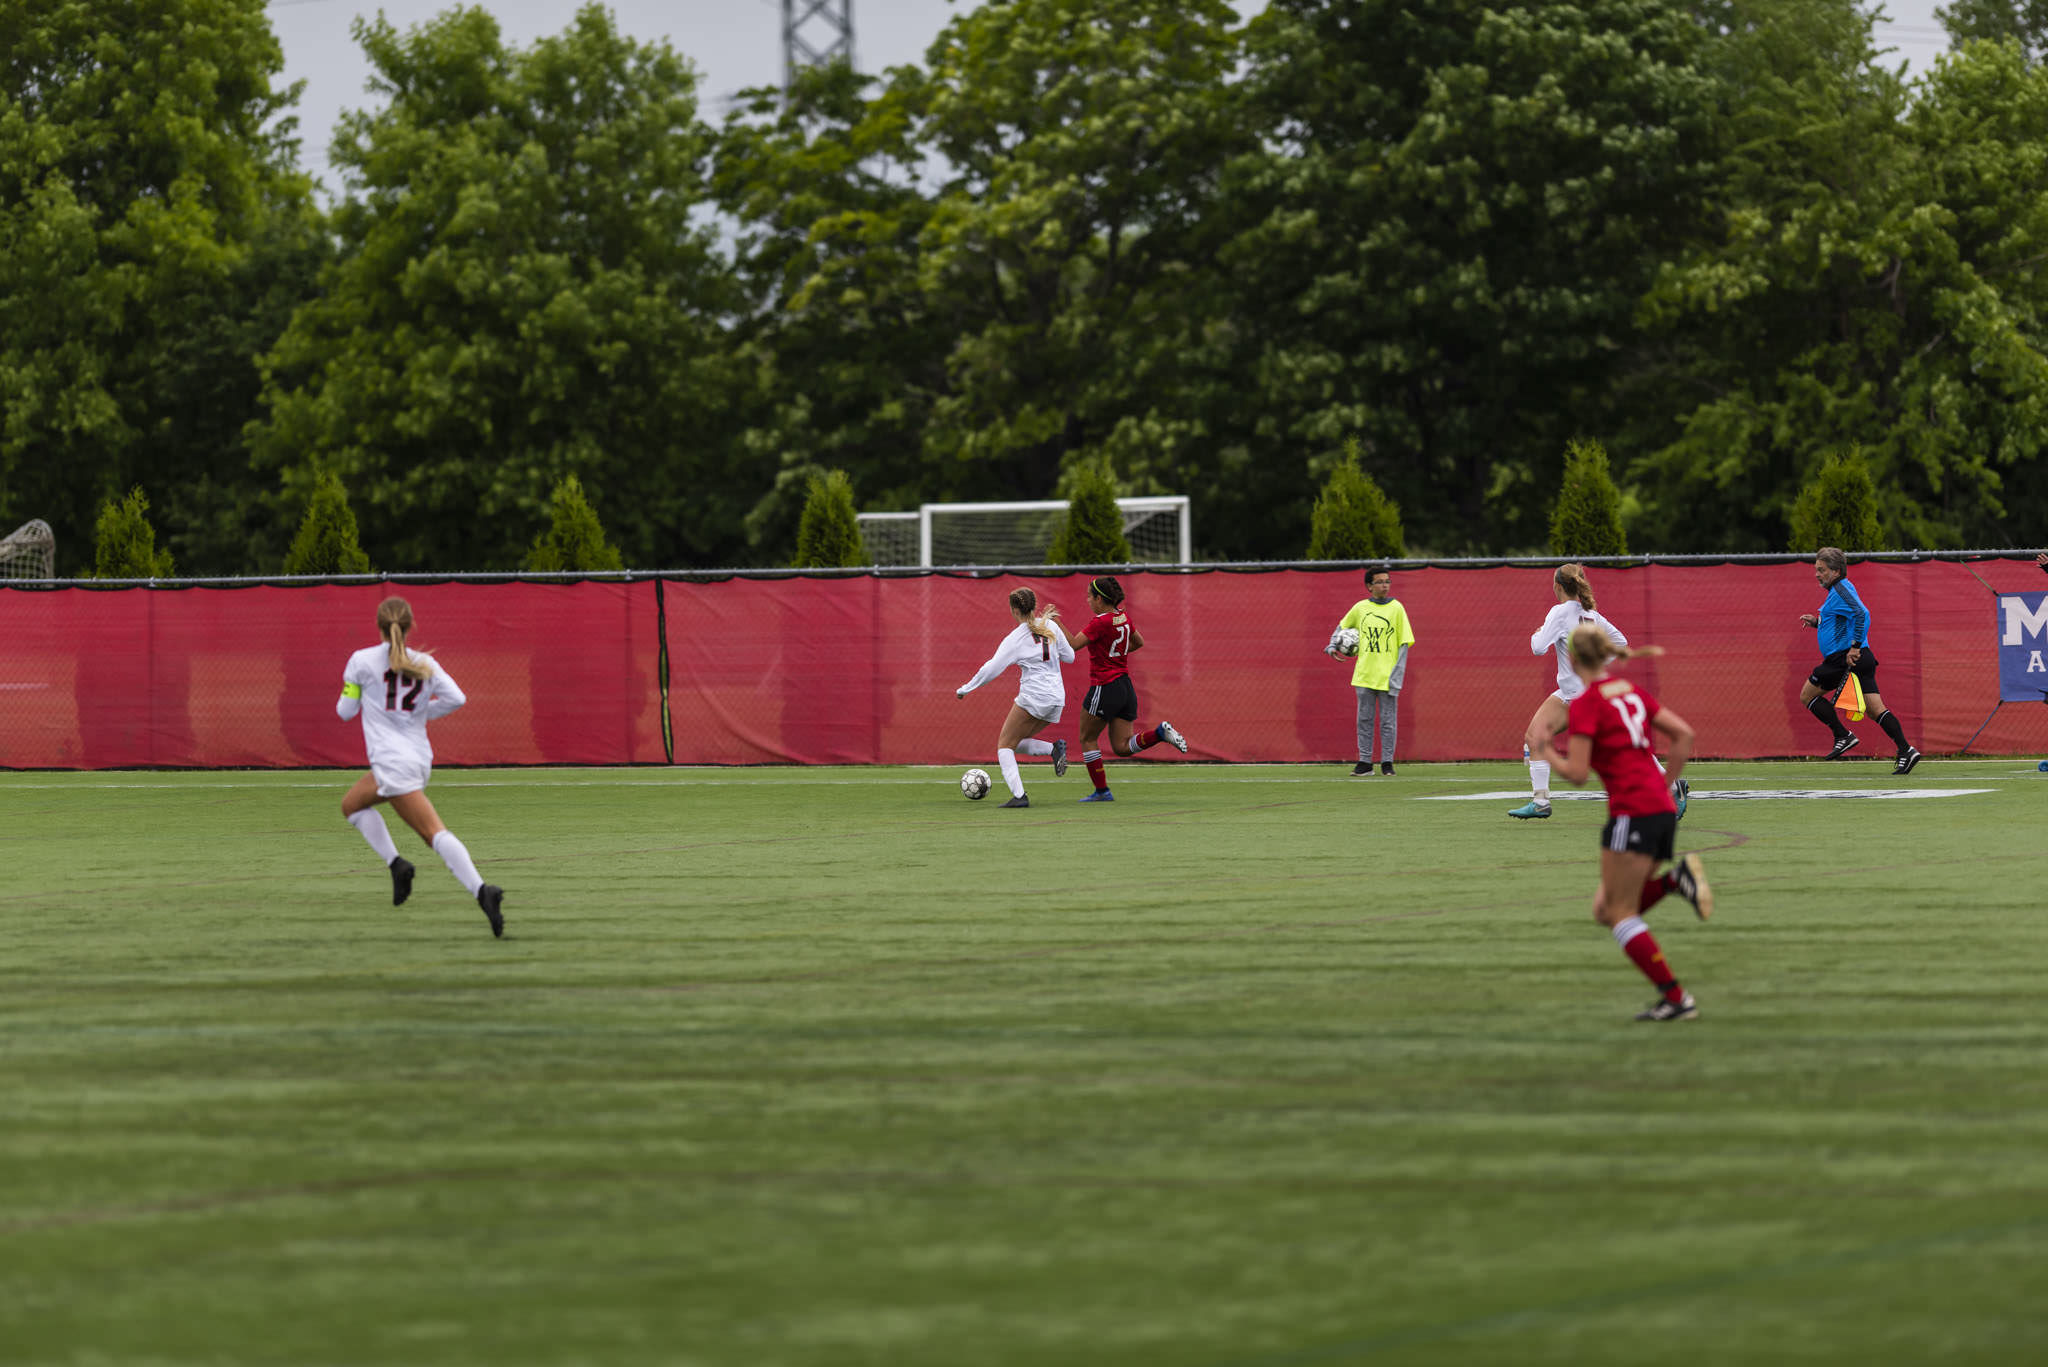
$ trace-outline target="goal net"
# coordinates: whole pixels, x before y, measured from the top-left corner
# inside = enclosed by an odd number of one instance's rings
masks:
[[[1047,564],[1049,549],[1069,516],[1070,504],[1062,500],[1016,502],[924,504],[917,513],[867,513],[858,515],[864,538],[876,565],[969,566]],[[1180,564],[1192,560],[1189,499],[1184,495],[1117,499],[1134,562]]]
[[[49,525],[39,519],[27,522],[0,540],[0,579],[50,579],[55,577],[54,534]]]

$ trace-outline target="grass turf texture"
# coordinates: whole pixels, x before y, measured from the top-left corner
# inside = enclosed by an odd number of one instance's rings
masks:
[[[1928,763],[1902,782],[1883,763],[1701,766],[1698,787],[1982,787],[1988,794],[1920,801],[1696,801],[1680,846],[1705,849],[1721,905],[1708,926],[1671,898],[1651,918],[1704,1017],[1686,1025],[1634,1025],[1651,991],[1587,914],[1602,807],[1561,801],[1549,822],[1511,822],[1502,803],[1411,800],[1520,785],[1520,765],[1405,767],[1397,779],[1348,780],[1342,768],[1117,766],[1114,807],[1077,806],[1086,778],[1029,765],[1030,811],[961,800],[954,770],[442,772],[432,794],[508,902],[502,943],[432,854],[392,825],[420,877],[407,907],[337,808],[348,774],[19,774],[0,777],[12,876],[0,924],[0,1357],[20,1363],[1202,1364],[2021,1361],[2038,1351],[2043,1316],[2030,1273],[2048,1252],[2048,1024],[2038,1006],[2048,935],[2039,907],[2041,789],[2031,761]]]

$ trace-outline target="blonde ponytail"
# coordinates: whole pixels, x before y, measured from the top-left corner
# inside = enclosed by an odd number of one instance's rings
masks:
[[[377,620],[380,635],[389,646],[389,669],[405,678],[418,680],[429,678],[434,669],[428,652],[409,653],[405,640],[413,626],[413,615],[408,601],[395,596],[383,600],[378,607]]]
[[[1603,629],[1594,623],[1582,623],[1573,632],[1570,639],[1570,653],[1575,666],[1581,669],[1596,671],[1610,662],[1663,655],[1666,651],[1661,646],[1617,647]]]
[[[1596,611],[1595,598],[1584,566],[1580,564],[1566,564],[1558,567],[1554,574],[1554,582],[1569,596],[1575,598],[1586,611]]]

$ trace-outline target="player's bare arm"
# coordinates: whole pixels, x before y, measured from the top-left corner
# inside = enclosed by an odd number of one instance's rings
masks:
[[[1665,760],[1665,777],[1668,783],[1676,785],[1693,752],[1696,734],[1687,722],[1667,708],[1662,708],[1651,721],[1651,728],[1665,738],[1668,744]]]
[[[1547,738],[1545,743],[1549,750],[1553,776],[1561,778],[1575,786],[1582,786],[1591,777],[1591,758],[1593,742],[1591,736],[1574,734],[1569,737],[1569,749],[1558,750],[1555,738]]]

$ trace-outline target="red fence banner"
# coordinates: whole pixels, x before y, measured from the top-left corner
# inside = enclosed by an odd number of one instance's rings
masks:
[[[414,604],[416,644],[433,651],[471,698],[464,710],[432,726],[441,765],[662,763],[669,757],[682,764],[987,762],[1016,687],[1013,673],[960,700],[954,696],[1011,627],[1008,592],[1031,586],[1076,629],[1087,620],[1086,576],[925,575],[650,580],[89,589],[0,589],[0,764],[18,768],[361,766],[361,729],[333,712],[347,655],[376,641],[375,604],[394,591]],[[1365,594],[1359,573],[1349,570],[1142,572],[1123,577],[1129,614],[1146,643],[1130,660],[1144,726],[1169,719],[1190,738],[1192,760],[1350,762],[1356,755],[1350,664],[1321,654],[1337,621]],[[1597,606],[1635,643],[1660,643],[1669,655],[1621,667],[1695,727],[1704,758],[1823,754],[1829,735],[1796,701],[1801,682],[1819,659],[1814,632],[1798,621],[1823,599],[1809,563],[1592,567]],[[2048,752],[2048,707],[2000,701],[2000,595],[2031,591],[2040,581],[2030,562],[1855,563],[1850,576],[1870,609],[1880,697],[1927,754]],[[1393,574],[1417,636],[1400,702],[1399,759],[1422,761],[1518,758],[1528,718],[1555,685],[1555,656],[1530,654],[1528,640],[1555,601],[1549,568],[1430,567]],[[1085,658],[1066,669],[1068,710],[1047,738],[1072,737],[1087,683]],[[1867,720],[1865,753],[1885,753],[1884,736]]]

